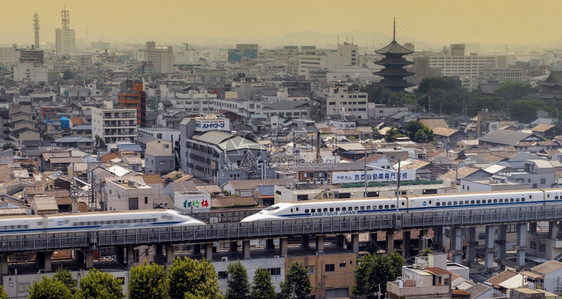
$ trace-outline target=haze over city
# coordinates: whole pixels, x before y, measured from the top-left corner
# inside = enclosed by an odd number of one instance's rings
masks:
[[[392,18],[397,17],[397,30],[402,29],[398,36],[401,40],[442,44],[454,42],[514,44],[525,43],[559,43],[562,37],[559,29],[562,25],[562,20],[558,15],[562,5],[560,1],[553,0],[533,1],[512,1],[508,0],[492,1],[413,1],[409,0],[397,2],[359,0],[344,3],[340,1],[263,1],[249,0],[240,2],[224,1],[184,1],[176,0],[152,1],[74,1],[10,0],[5,2],[0,25],[3,29],[0,35],[0,44],[32,43],[33,37],[31,18],[36,11],[39,15],[41,30],[41,43],[53,43],[55,29],[60,27],[60,11],[65,5],[70,12],[70,26],[76,30],[76,38],[89,41],[105,40],[114,43],[141,43],[147,40],[154,40],[160,43],[172,43],[158,26],[176,42],[227,44],[238,42],[257,42],[261,44],[279,46],[285,43],[306,44],[323,43],[326,38],[332,40],[338,36],[341,41],[355,39],[355,43],[378,47],[388,42],[392,31]]]

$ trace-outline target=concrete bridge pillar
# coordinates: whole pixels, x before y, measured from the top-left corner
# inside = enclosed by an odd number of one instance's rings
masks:
[[[0,255],[0,275],[7,275],[9,274],[8,267],[8,255],[4,254]]]
[[[135,251],[134,246],[130,245],[126,247],[126,264],[128,269],[130,270],[135,262]]]
[[[495,239],[496,227],[494,226],[486,226],[485,238],[485,244],[486,248],[485,255],[485,268],[487,271],[491,271],[494,267],[493,266],[494,256],[496,248],[495,247]]]
[[[419,243],[419,251],[421,252],[427,248],[427,240],[426,236],[427,234],[427,230],[425,229],[420,229],[419,232],[419,237],[418,235]]]
[[[204,246],[205,246],[205,250],[204,255],[205,253],[205,258],[209,260],[210,261],[212,261],[213,255],[213,243],[205,243]]]
[[[433,247],[436,252],[442,252],[443,248],[443,228],[442,226],[438,226],[433,228],[434,234],[433,243]]]
[[[230,244],[229,252],[238,252],[238,242],[236,241],[231,241]]]
[[[301,238],[301,248],[309,248],[309,235],[302,235]]]
[[[279,244],[280,256],[287,256],[288,250],[288,240],[285,236],[284,238],[280,238]]]
[[[320,235],[321,236],[316,236],[316,253],[319,254],[323,254],[324,252],[324,236]]]
[[[345,239],[344,235],[337,235],[336,238],[336,246],[344,248],[345,243]]]
[[[452,257],[452,261],[456,263],[462,263],[462,257],[463,253],[462,248],[462,229],[459,227],[451,227],[451,236],[452,246],[451,251]]]
[[[525,264],[526,239],[526,232],[527,234],[526,227],[527,227],[526,223],[520,223],[522,224],[517,224],[517,243],[515,249],[516,249],[517,263],[518,266],[523,267]]]
[[[171,243],[166,243],[165,250],[166,248],[166,264],[169,265],[172,263],[175,257],[174,252],[173,244]]]
[[[192,254],[195,255],[200,255],[201,253],[201,244],[197,244],[193,245],[193,247]]]
[[[403,234],[401,252],[401,253],[405,260],[406,259],[410,257],[410,242],[411,232],[408,230],[403,230]]]
[[[155,246],[155,256],[158,258],[163,257],[164,253],[163,252],[163,245],[161,243],[157,243]]]
[[[497,244],[497,257],[496,259],[498,264],[504,263],[502,262],[505,261],[506,255],[506,243],[507,243],[506,239],[507,229],[507,225],[499,225],[498,228],[496,244]]]
[[[470,263],[474,261],[476,257],[476,245],[477,247],[478,243],[476,240],[476,227],[469,227],[467,233],[466,254],[466,264],[470,267]]]
[[[531,222],[533,223],[529,223],[529,233],[536,234],[537,232],[537,223],[535,222]]]
[[[126,252],[126,248],[122,246],[118,246],[116,249],[117,253],[117,262],[120,264],[125,266],[126,264],[125,256]]]
[[[249,259],[251,258],[250,251],[250,240],[243,240],[242,243],[243,258],[245,259]]]
[[[389,254],[394,251],[394,231],[387,231],[386,234],[387,246],[386,250],[387,254]]]
[[[52,252],[48,251],[41,251],[36,253],[35,263],[37,268],[42,269],[43,269],[47,272],[51,272],[52,270],[52,265],[51,260]]]
[[[266,239],[266,248],[264,248],[268,251],[275,251],[275,248],[274,239]]]
[[[352,252],[358,253],[359,251],[359,234],[351,234],[351,239],[350,248]]]
[[[549,224],[549,238],[552,239],[558,239],[558,235],[560,230],[560,226],[558,222],[559,221],[550,221]]]

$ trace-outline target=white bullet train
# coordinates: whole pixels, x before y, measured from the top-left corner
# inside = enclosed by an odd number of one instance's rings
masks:
[[[201,221],[185,215],[182,215],[173,210],[137,210],[135,211],[100,212],[73,213],[37,216],[14,216],[0,217],[0,235],[12,235],[38,233],[86,231],[97,230],[132,228],[152,228],[164,226],[185,226],[206,225]]]
[[[372,215],[382,213],[393,213],[398,211],[404,213],[412,211],[428,211],[454,209],[465,209],[489,207],[507,207],[537,205],[545,205],[557,203],[562,204],[562,188],[555,188],[551,189],[511,190],[502,191],[471,193],[439,194],[415,196],[401,196],[398,200],[398,210],[396,206],[397,198],[367,198],[353,199],[306,201],[275,204],[253,215],[244,218],[241,222],[251,222],[265,220],[300,219],[322,217],[333,217],[353,215]]]

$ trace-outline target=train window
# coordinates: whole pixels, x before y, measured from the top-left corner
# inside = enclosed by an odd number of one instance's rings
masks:
[[[38,225],[42,225],[43,223],[44,222],[40,221],[39,220]]]
[[[315,213],[316,210],[315,209],[311,209],[311,213]]]
[[[366,207],[362,206],[361,205],[360,210],[365,210],[365,208]]]
[[[346,211],[346,207],[342,207],[342,211]]]
[[[429,204],[432,204],[432,202],[433,201],[429,200]]]
[[[510,202],[514,202],[514,198],[510,198]]]
[[[394,203],[393,205],[392,203],[391,208],[393,208],[394,210],[395,206]]]
[[[338,206],[335,210],[337,211],[335,212],[339,212],[340,210],[340,208]]]
[[[305,209],[305,213],[309,213],[309,209]]]
[[[387,205],[385,205],[384,208],[387,209],[390,207]]]
[[[472,200],[471,199],[470,204],[474,204],[475,202],[476,201]]]
[[[518,202],[521,200],[519,198],[515,198],[515,201]]]
[[[297,206],[296,209],[297,213],[299,210],[299,208]]]
[[[551,197],[550,196],[550,194],[547,194],[547,198]]]
[[[332,212],[334,211],[334,208],[330,208],[329,211]]]
[[[488,199],[488,203],[491,203],[493,201],[490,199]]]
[[[520,200],[524,202],[526,199],[524,198],[520,198],[522,199]]]
[[[456,201],[454,201],[454,205],[457,205],[459,203]]]
[[[379,205],[378,209],[383,209],[383,206],[381,205]]]
[[[293,212],[293,209],[291,207],[290,212]]]
[[[401,205],[404,206],[405,204],[405,202],[402,202]]]
[[[355,205],[354,210],[357,211],[358,209],[357,205],[356,207]]]
[[[328,210],[329,209],[325,208],[324,207],[323,212],[328,212]]]
[[[436,206],[440,206],[440,202],[436,202]]]
[[[559,198],[559,196],[555,196],[555,200],[558,200]]]
[[[352,207],[348,207],[348,211],[352,211],[354,209]]]
[[[367,211],[368,210],[371,210],[371,206],[366,206]]]
[[[532,195],[529,195],[529,199],[533,198],[532,197]]]
[[[476,203],[479,204],[482,202],[480,200],[476,200]]]
[[[497,199],[493,199],[493,202],[496,203],[497,203]]]
[[[452,202],[448,202],[449,207],[451,204],[452,206]]]

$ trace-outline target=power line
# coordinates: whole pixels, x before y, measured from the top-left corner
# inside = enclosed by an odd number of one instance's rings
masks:
[[[159,30],[162,33],[180,50],[181,50],[181,48],[166,32],[153,20],[148,16],[146,16]]]

